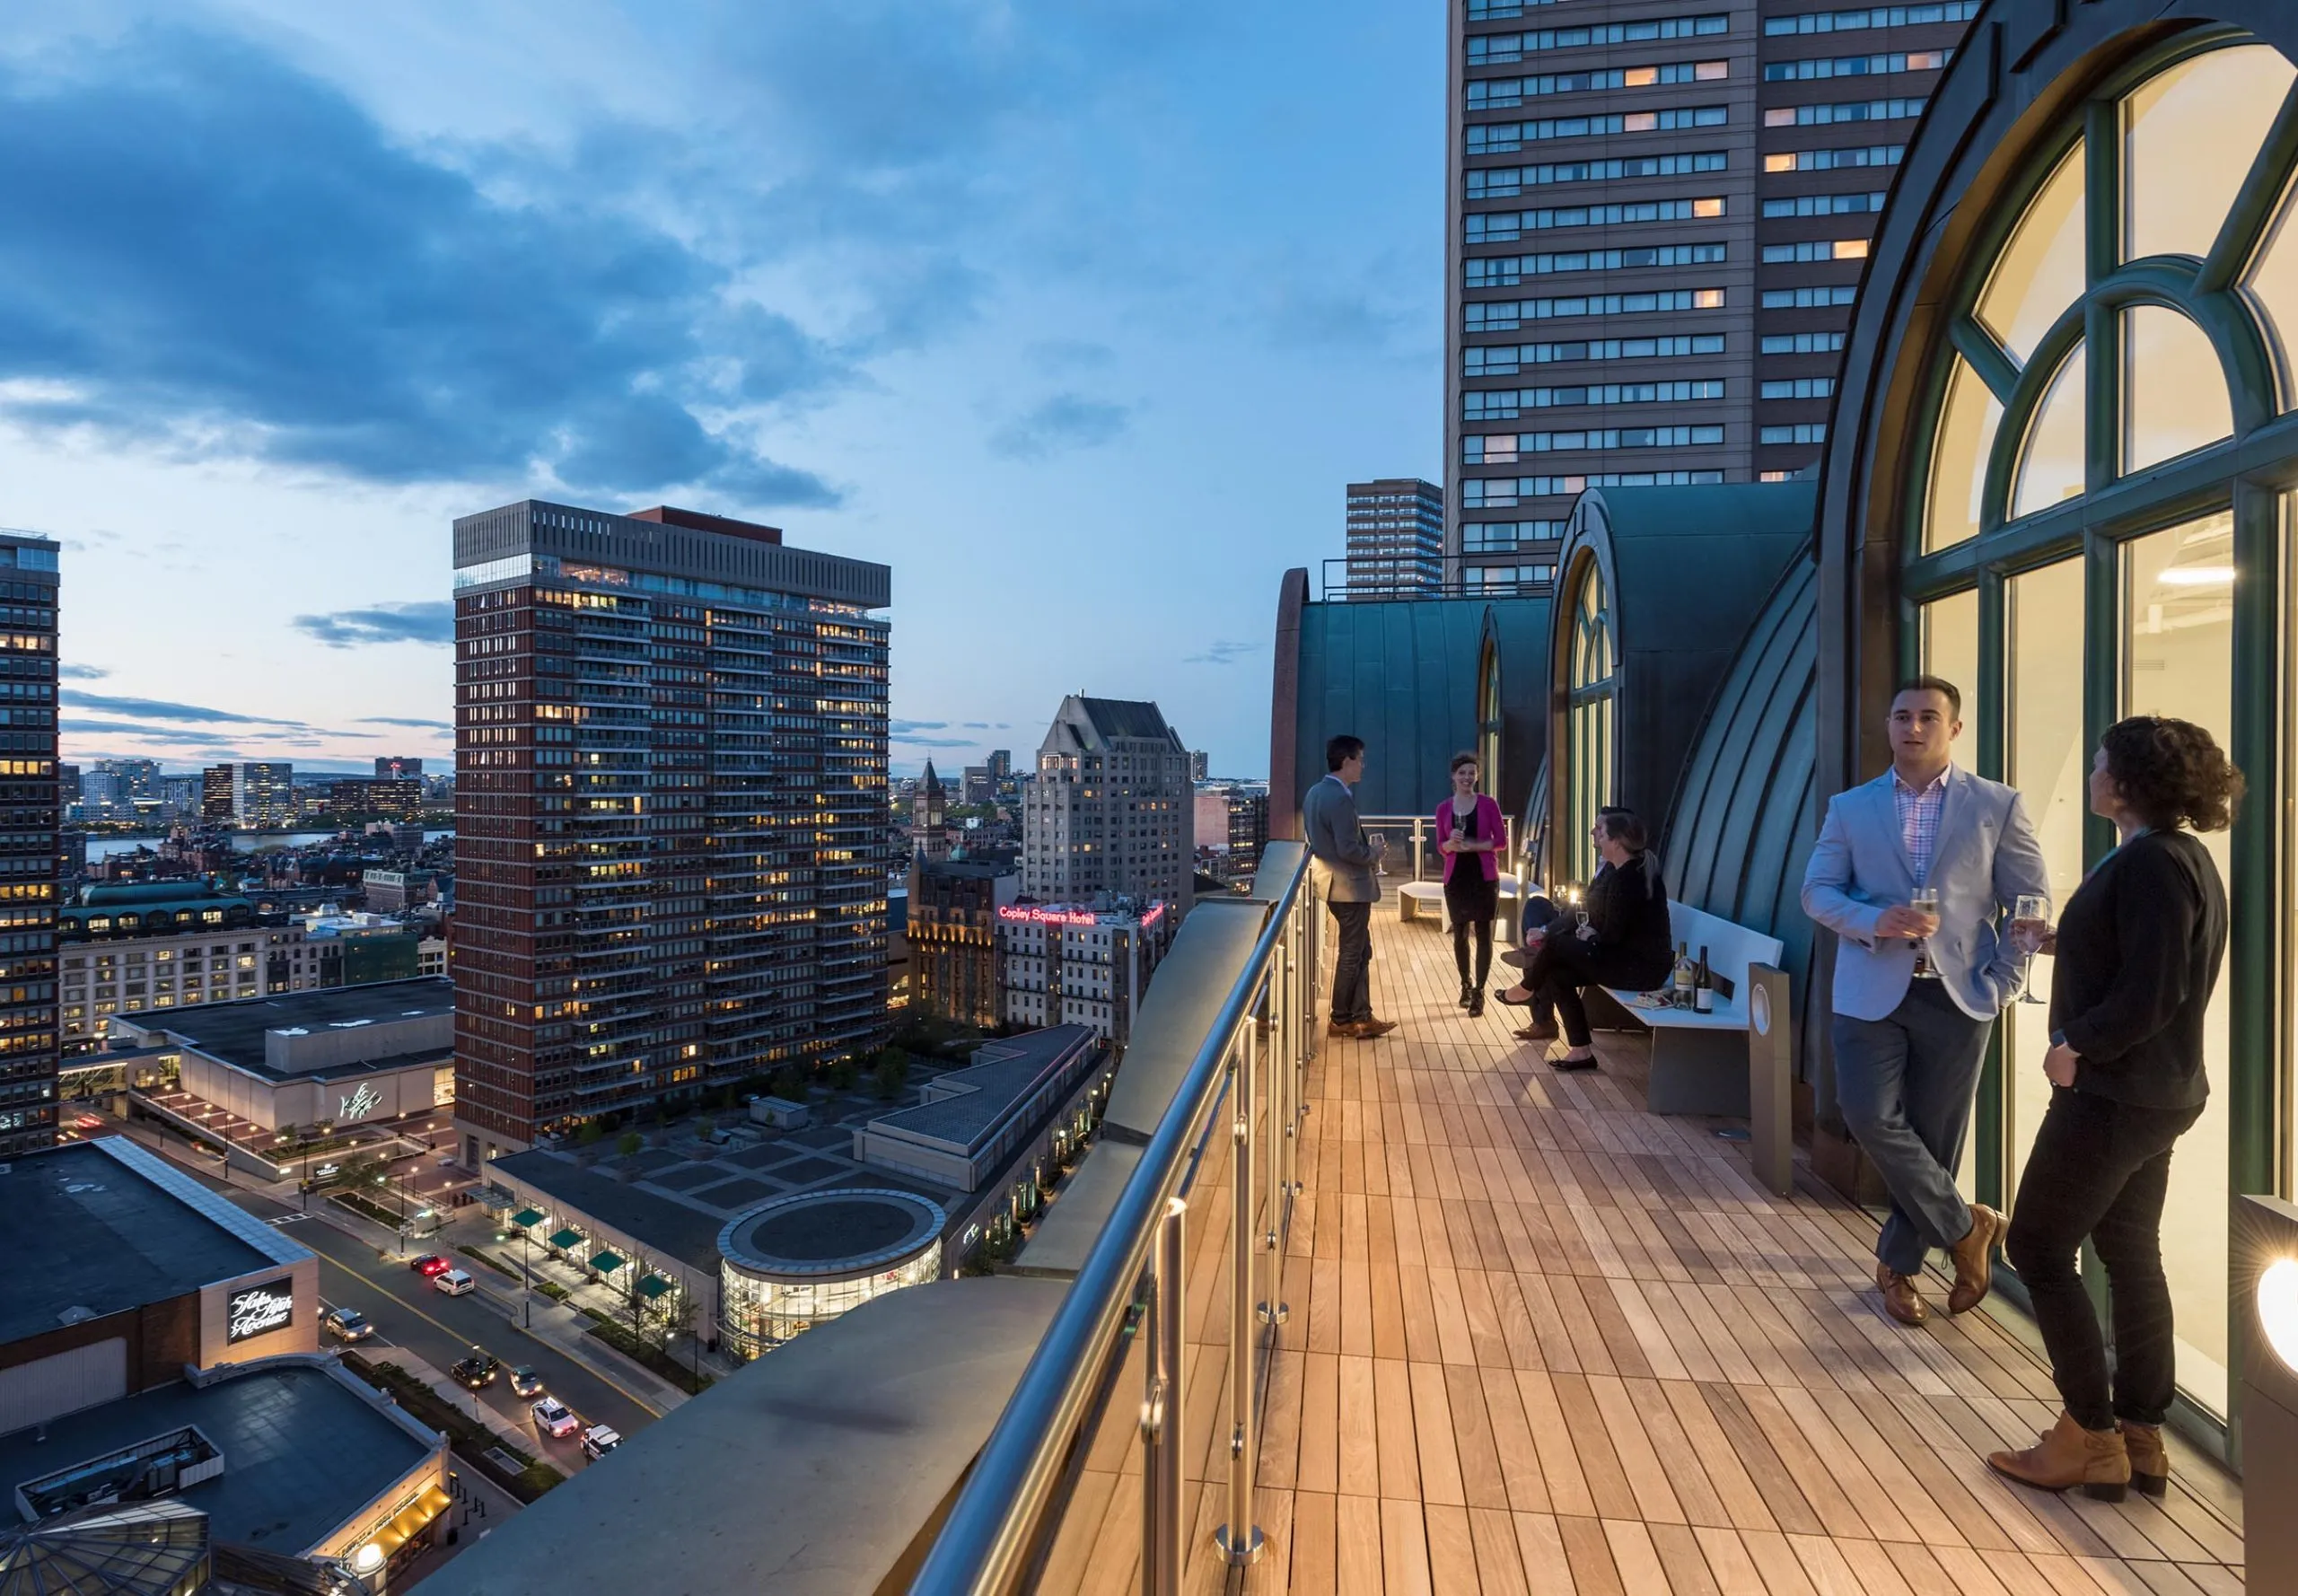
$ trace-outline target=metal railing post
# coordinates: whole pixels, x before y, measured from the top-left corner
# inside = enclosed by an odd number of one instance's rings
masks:
[[[1142,1418],[1144,1475],[1141,1567],[1142,1596],[1177,1596],[1180,1583],[1184,1549],[1180,1517],[1182,1462],[1180,1419],[1185,1406],[1180,1387],[1185,1202],[1178,1197],[1170,1199],[1156,1238],[1145,1329],[1145,1381]]]
[[[1267,1293],[1257,1307],[1260,1323],[1274,1326],[1285,1324],[1289,1317],[1289,1307],[1282,1299],[1283,1247],[1287,1218],[1285,1151],[1290,1128],[1290,1063],[1285,1049],[1281,971],[1271,971],[1266,993],[1267,1013],[1258,1030],[1268,1039],[1268,1057],[1259,1073],[1262,1075],[1265,1109],[1266,1221],[1261,1229],[1261,1247],[1268,1256],[1264,1278]]]
[[[1254,1155],[1256,1147],[1254,1086],[1259,1043],[1259,1024],[1250,1008],[1233,1054],[1232,1098],[1232,1273],[1228,1349],[1232,1429],[1227,1485],[1228,1517],[1213,1537],[1231,1566],[1246,1566],[1258,1560],[1263,1549],[1263,1534],[1250,1521],[1257,1448],[1254,1429],[1255,1319],[1253,1304],[1254,1258],[1258,1241],[1255,1224]]]

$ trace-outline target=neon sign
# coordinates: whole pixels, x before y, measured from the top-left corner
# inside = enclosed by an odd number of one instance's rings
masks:
[[[1089,910],[1050,908],[1031,906],[1000,906],[996,911],[999,917],[1009,922],[1066,925],[1092,926],[1099,924],[1097,914]]]
[[[1152,905],[1141,916],[1140,923],[1141,928],[1145,930],[1154,925],[1164,915],[1166,905],[1161,901]]]

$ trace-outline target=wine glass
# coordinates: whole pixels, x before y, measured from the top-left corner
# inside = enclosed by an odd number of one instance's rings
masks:
[[[2008,931],[2013,944],[2025,956],[2019,1002],[2039,1004],[2046,1002],[2031,990],[2032,958],[2039,952],[2047,932],[2050,905],[2048,898],[2039,894],[2023,894],[2017,897]]]
[[[1583,930],[1590,925],[1590,916],[1583,889],[1575,887],[1573,891],[1573,898],[1576,925]]]
[[[1935,888],[1926,885],[1916,887],[1910,897],[1910,908],[1936,918],[1939,904],[1939,894]],[[1916,962],[1913,974],[1917,978],[1938,979],[1937,972],[1931,965],[1928,956],[1927,938],[1917,940],[1916,944]]]

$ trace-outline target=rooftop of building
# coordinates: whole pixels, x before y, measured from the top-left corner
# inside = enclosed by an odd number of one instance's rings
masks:
[[[726,1222],[724,1215],[691,1205],[673,1196],[585,1167],[567,1153],[547,1149],[535,1149],[499,1158],[488,1166],[491,1173],[516,1178],[554,1201],[699,1269],[715,1269],[719,1258],[717,1239]]]
[[[949,1223],[942,1206],[906,1190],[864,1188],[801,1194],[772,1200],[730,1221],[715,1240],[715,1250],[740,1267],[765,1275],[836,1277],[871,1272],[911,1257],[931,1243]]]
[[[999,1123],[1045,1076],[1094,1044],[1095,1033],[1090,1027],[1071,1024],[1047,1028],[990,1042],[976,1050],[969,1066],[938,1078],[934,1085],[935,1098],[873,1120],[873,1126],[945,1142],[970,1151],[986,1142]]]
[[[180,1500],[208,1514],[213,1541],[243,1544],[290,1557],[302,1554],[344,1525],[396,1481],[421,1465],[433,1449],[353,1384],[349,1376],[329,1367],[297,1363],[261,1364],[197,1387],[180,1381],[90,1408],[0,1439],[0,1491],[188,1426],[197,1426],[225,1459],[221,1475],[181,1492]]]
[[[268,1063],[267,1034],[275,1030],[314,1031],[331,1027],[360,1027],[410,1019],[452,1016],[453,1006],[452,983],[447,977],[434,977],[329,988],[121,1017],[144,1031],[164,1030],[206,1056],[253,1073],[276,1074]],[[369,1069],[401,1066],[437,1051],[427,1049],[361,1061]]]
[[[309,1256],[304,1250],[123,1136],[70,1144],[15,1157],[0,1175],[0,1213],[6,1214],[9,1265],[18,1283],[0,1300],[0,1344],[181,1295],[206,1285]]]
[[[143,907],[158,904],[175,906],[197,903],[222,904],[234,900],[204,881],[172,880],[165,881],[90,884],[81,890],[79,904],[90,908]]]
[[[975,879],[995,879],[1016,873],[1018,866],[1013,858],[1002,855],[987,858],[954,857],[944,860],[919,859],[918,867],[922,874],[949,878]]]
[[[1171,740],[1178,749],[1180,743],[1154,702],[1101,698],[1078,695],[1078,702],[1100,734],[1106,739]]]

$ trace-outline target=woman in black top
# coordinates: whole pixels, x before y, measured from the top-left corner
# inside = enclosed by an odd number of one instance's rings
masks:
[[[1592,985],[1635,991],[1650,990],[1666,983],[1672,969],[1671,922],[1658,860],[1642,822],[1630,810],[1601,809],[1591,834],[1603,864],[1585,890],[1586,925],[1572,928],[1560,917],[1523,953],[1505,956],[1508,962],[1522,960],[1525,974],[1520,985],[1499,995],[1503,1004],[1535,1009],[1534,1024],[1516,1033],[1531,1040],[1552,1040],[1557,1036],[1552,1014],[1560,1014],[1569,1051],[1548,1061],[1558,1070],[1589,1069],[1597,1065],[1580,989]]]
[[[2186,721],[2142,715],[2118,723],[2104,735],[2088,783],[2091,810],[2116,822],[2120,840],[2066,904],[2055,937],[2057,961],[2049,1019],[2053,1043],[2042,1062],[2054,1090],[2022,1175],[2005,1253],[2029,1291],[2066,1411],[2032,1449],[1993,1454],[1990,1466],[2022,1484],[2120,1500],[2128,1483],[2159,1496],[2169,1476],[2159,1432],[2175,1386],[2172,1307],[2161,1258],[2160,1232],[2173,1144],[2199,1117],[2209,1088],[2203,1068],[2205,1016],[2225,949],[2228,918],[2224,889],[2211,857],[2193,832],[2227,827],[2244,782],[2206,731]],[[2116,1364],[2110,1383],[2100,1323],[2074,1266],[2084,1237],[2092,1238],[2111,1287]]]

